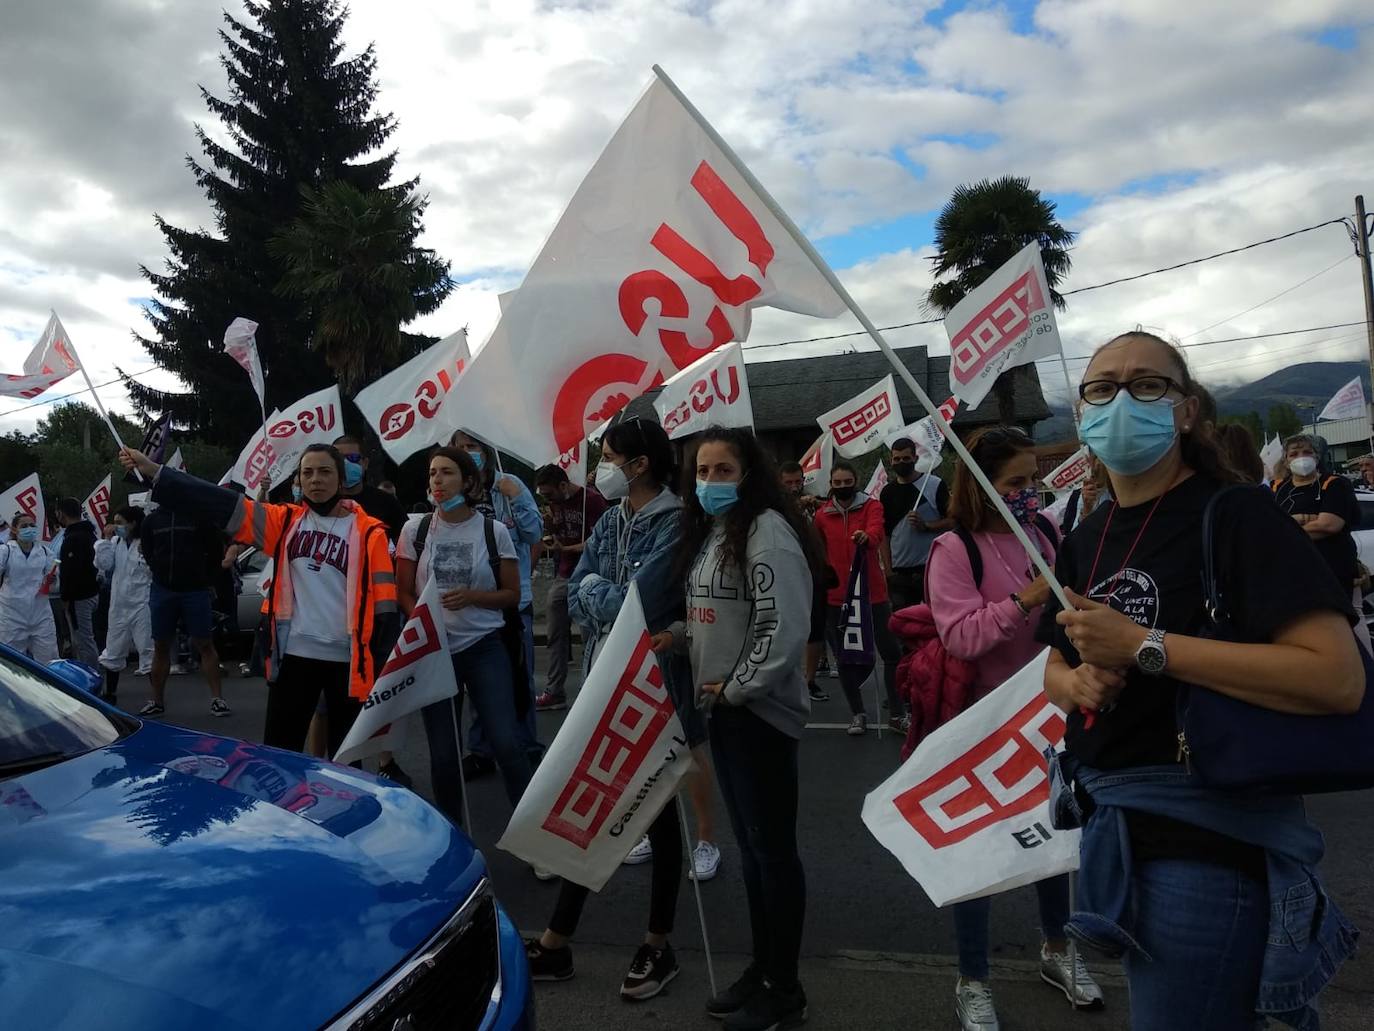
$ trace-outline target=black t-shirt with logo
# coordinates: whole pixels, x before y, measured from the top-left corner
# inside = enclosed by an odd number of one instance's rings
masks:
[[[1340,584],[1348,588],[1353,586],[1356,574],[1357,549],[1351,531],[1359,526],[1360,514],[1352,485],[1342,476],[1320,476],[1310,484],[1296,486],[1290,478],[1279,485],[1275,491],[1275,500],[1282,511],[1290,515],[1332,513],[1346,522],[1341,532],[1314,540],[1315,547],[1325,560]]]
[[[1206,503],[1221,487],[1209,478],[1194,474],[1159,499],[1132,507],[1102,504],[1064,541],[1055,568],[1063,585],[1123,612],[1142,625],[1194,637],[1204,628],[1201,529]],[[1217,565],[1235,628],[1246,641],[1266,642],[1294,618],[1316,610],[1331,609],[1353,619],[1348,590],[1343,590],[1304,532],[1275,503],[1265,487],[1229,493],[1216,512]],[[1092,767],[1110,769],[1178,762],[1176,703],[1180,682],[1167,674],[1152,677],[1133,667],[1114,706],[1095,715],[1090,729],[1080,711],[1069,714],[1065,747]],[[1045,608],[1037,639],[1058,649],[1072,667],[1081,661],[1055,617],[1060,607],[1052,598]]]

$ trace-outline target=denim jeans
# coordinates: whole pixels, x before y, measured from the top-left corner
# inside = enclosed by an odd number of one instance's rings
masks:
[[[987,896],[953,905],[960,975],[971,980],[985,981],[989,974],[989,920],[992,900],[996,896]],[[1065,925],[1069,916],[1069,883],[1068,874],[1036,882],[1034,886],[1038,894],[1042,936],[1046,939],[1063,939]]]
[[[527,676],[527,687],[529,695],[529,704],[525,717],[517,726],[517,733],[532,765],[537,764],[544,751],[544,746],[538,742],[533,672],[534,665],[533,608],[521,609],[523,633],[523,646]],[[483,724],[482,712],[478,710],[474,712],[469,731],[469,751],[488,757],[494,757],[494,750],[488,741]]]
[[[1154,860],[1136,865],[1133,888],[1137,912],[1135,936],[1145,954],[1129,951],[1124,960],[1130,993],[1132,1031],[1252,1031],[1258,1025],[1254,1011],[1269,926],[1269,902],[1265,884],[1239,871],[1223,866],[1188,860]]]
[[[752,938],[754,963],[775,983],[788,989],[798,982],[798,967],[806,904],[806,882],[797,842],[798,782],[798,742],[744,707],[716,705],[709,721],[711,747],[718,783],[740,851]]]
[[[454,698],[427,705],[422,711],[431,757],[431,776],[436,804],[457,826],[462,826],[463,786],[461,776],[461,748],[454,729],[461,725],[464,699],[469,697],[485,729],[489,745],[502,775],[507,795],[513,807],[518,803],[532,776],[529,758],[519,739],[509,659],[498,632],[494,632],[451,656],[459,692]]]

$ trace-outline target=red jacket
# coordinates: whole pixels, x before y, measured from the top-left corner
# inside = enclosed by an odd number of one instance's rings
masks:
[[[903,645],[904,655],[898,667],[896,685],[898,695],[909,700],[911,715],[910,726],[902,751],[902,760],[908,758],[922,739],[938,727],[961,713],[975,700],[976,666],[972,663],[949,654],[940,641],[930,607],[924,603],[894,612],[888,626]]]
[[[885,537],[882,505],[879,501],[859,491],[849,509],[840,509],[832,498],[818,509],[814,517],[814,524],[823,541],[827,562],[838,578],[838,585],[827,590],[827,605],[840,606],[844,604],[855,550],[852,534],[862,529],[868,536],[868,559],[872,604],[888,602],[887,583],[881,571],[879,552]]]

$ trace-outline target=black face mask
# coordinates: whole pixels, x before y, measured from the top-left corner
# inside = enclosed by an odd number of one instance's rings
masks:
[[[855,497],[858,488],[854,486],[832,488],[832,495],[836,500],[847,503]]]
[[[322,502],[318,502],[306,497],[302,499],[318,516],[325,516],[329,515],[338,503],[341,496],[338,491],[328,499]]]
[[[893,471],[896,475],[904,478],[914,475],[916,467],[914,461],[904,461],[902,462],[894,462],[892,466]]]

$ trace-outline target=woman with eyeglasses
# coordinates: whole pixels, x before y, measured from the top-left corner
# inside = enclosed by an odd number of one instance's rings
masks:
[[[660,425],[638,418],[612,424],[603,435],[595,485],[610,505],[592,531],[568,586],[569,614],[583,627],[587,670],[594,668],[599,644],[614,623],[631,584],[636,584],[650,634],[660,633],[685,616],[683,577],[673,568],[681,535],[682,501],[672,489],[677,465],[668,437]],[[673,929],[683,871],[683,845],[675,796],[658,815],[649,830],[652,868],[648,933],[636,953],[620,991],[626,1001],[653,998],[680,970],[668,939]],[[565,879],[547,930],[525,944],[533,978],[538,981],[564,981],[575,975],[570,943],[590,891]],[[681,656],[664,655],[658,662],[693,750],[706,741],[703,720],[692,699],[690,672]]]
[[[1315,996],[1353,950],[1355,933],[1320,885],[1316,869],[1323,850],[1321,835],[1307,822],[1301,797],[1227,791],[1202,785],[1189,764],[1189,744],[1178,722],[1181,691],[1207,689],[1266,709],[1295,714],[1353,713],[1366,686],[1349,599],[1300,527],[1259,487],[1229,491],[1216,502],[1214,568],[1230,611],[1231,640],[1212,639],[1201,578],[1203,513],[1222,488],[1242,482],[1200,420],[1200,391],[1178,349],[1153,334],[1135,330],[1112,339],[1093,355],[1080,388],[1080,436],[1109,472],[1114,500],[1096,509],[1065,542],[1055,566],[1074,610],[1047,602],[1038,637],[1051,646],[1045,677],[1046,694],[1067,714],[1065,750],[1054,762],[1062,786],[1051,802],[1058,826],[1083,826],[1077,899],[1070,932],[1110,954],[1124,955],[1134,1031],[1251,1031],[1265,1015],[1302,1028],[1316,1028]]]
[[[970,705],[993,691],[1043,650],[1035,639],[1036,623],[1050,594],[1046,579],[1037,573],[1011,528],[990,502],[967,466],[961,460],[956,466],[948,513],[956,528],[934,540],[927,566],[927,600],[940,642],[948,653],[973,665],[974,681],[962,695]],[[967,441],[968,449],[1023,530],[1050,564],[1054,561],[1059,542],[1057,527],[1039,511],[1036,455],[1032,438],[1016,427],[994,427],[976,432]],[[952,905],[958,948],[959,977],[955,989],[956,1014],[965,1031],[985,1031],[998,1025],[989,983],[989,922],[992,897],[988,896]],[[1043,942],[1039,960],[1040,978],[1064,992],[1077,1008],[1098,1008],[1104,999],[1079,956],[1071,963],[1064,927],[1069,917],[1069,877],[1065,875],[1036,882]]]

